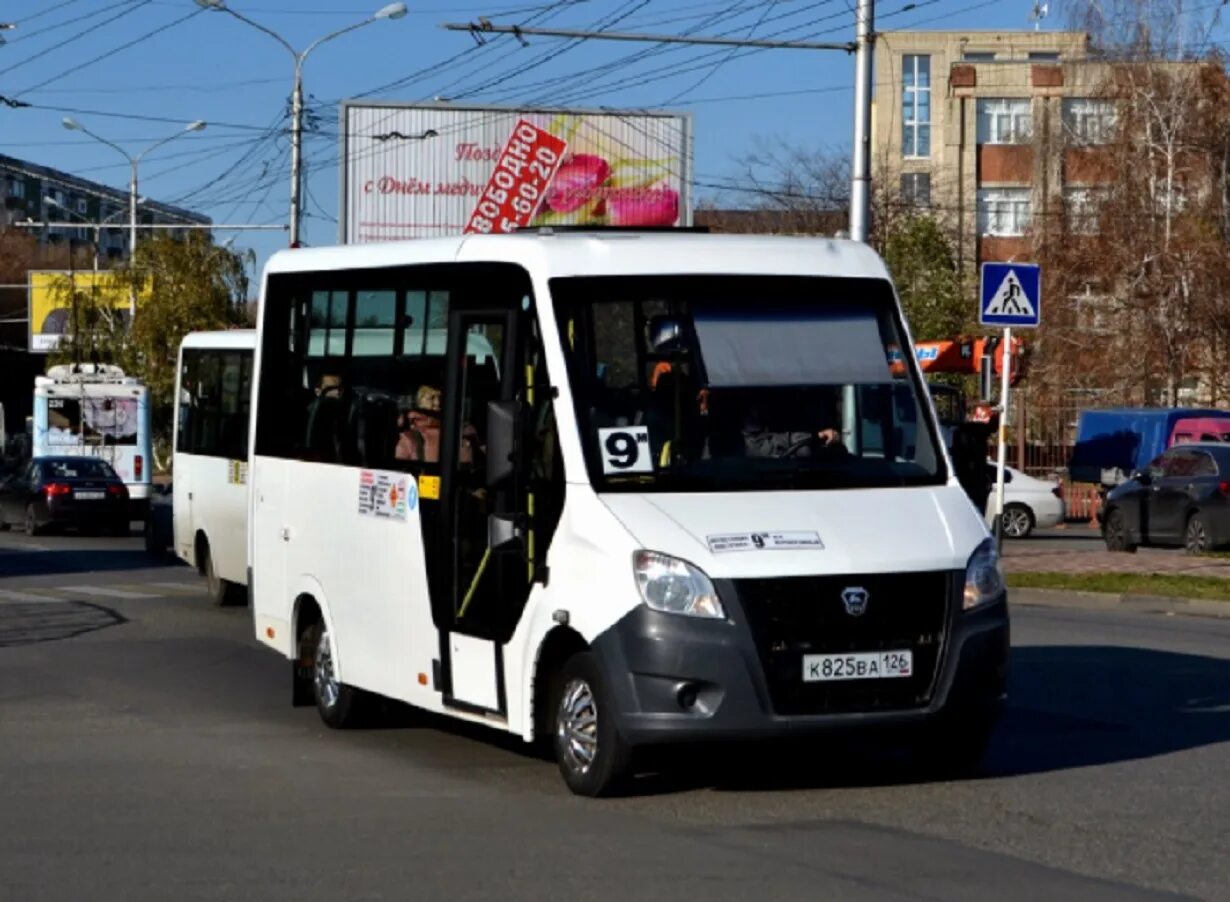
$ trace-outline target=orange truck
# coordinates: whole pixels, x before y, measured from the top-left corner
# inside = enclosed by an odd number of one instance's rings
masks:
[[[916,357],[923,372],[931,374],[949,373],[975,375],[981,374],[983,356],[992,355],[995,375],[1001,375],[1003,365],[1003,347],[1000,337],[959,337],[951,339],[917,342],[914,347]],[[1013,338],[1012,345],[1010,384],[1016,385],[1024,374],[1022,340]],[[904,372],[904,364],[898,352],[889,355],[894,374]]]

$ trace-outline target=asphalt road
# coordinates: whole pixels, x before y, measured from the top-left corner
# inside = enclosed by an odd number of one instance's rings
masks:
[[[0,900],[181,899],[337,900],[380,899],[945,900],[1230,898],[1230,622],[1064,607],[1016,607],[1010,705],[981,780],[918,783],[891,752],[852,746],[694,750],[676,764],[674,775],[645,780],[641,795],[606,802],[569,796],[553,767],[493,733],[395,710],[371,729],[342,733],[325,729],[312,709],[291,709],[287,666],[252,640],[247,610],[210,608],[195,574],[171,563],[151,567],[137,540],[52,537],[29,539],[0,534]]]

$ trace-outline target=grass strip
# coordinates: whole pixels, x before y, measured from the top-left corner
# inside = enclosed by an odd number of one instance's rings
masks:
[[[1009,587],[1047,589],[1086,592],[1142,595],[1209,600],[1230,601],[1230,579],[1214,577],[1172,574],[1104,572],[1078,573],[1036,572],[1016,572],[1005,574]]]

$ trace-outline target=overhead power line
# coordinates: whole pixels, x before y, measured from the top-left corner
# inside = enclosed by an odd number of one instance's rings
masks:
[[[855,42],[827,43],[800,41],[783,41],[729,38],[610,32],[598,32],[563,29],[543,29],[531,27],[512,26],[480,25],[473,23],[449,23],[441,26],[447,30],[468,32],[479,36],[490,33],[509,34],[516,36],[538,36],[657,43],[664,44],[673,43],[778,49],[836,50],[855,52]]]

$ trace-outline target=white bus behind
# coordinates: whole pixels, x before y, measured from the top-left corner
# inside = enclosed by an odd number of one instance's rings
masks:
[[[248,437],[255,330],[235,330],[191,333],[183,339],[179,352],[176,398],[173,468],[173,532],[175,553],[207,579],[210,597],[217,604],[240,604],[246,599],[247,571],[247,506]]]

